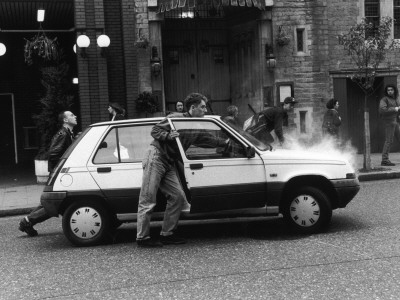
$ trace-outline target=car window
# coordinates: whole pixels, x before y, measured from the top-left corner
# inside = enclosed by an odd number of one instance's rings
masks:
[[[129,126],[114,128],[109,132],[100,144],[94,157],[93,162],[95,164],[130,162],[142,162],[145,152],[148,148],[152,140],[153,140],[150,134],[153,125],[133,126]]]
[[[174,120],[173,123],[179,134],[179,138],[184,149],[186,158],[190,160],[215,159],[237,158],[246,157],[244,145],[237,141],[235,137],[231,136],[227,131],[211,121],[202,121],[196,120],[192,121]]]

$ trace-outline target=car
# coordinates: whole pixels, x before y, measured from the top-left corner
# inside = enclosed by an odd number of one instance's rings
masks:
[[[360,189],[358,178],[352,166],[345,158],[328,154],[280,149],[273,149],[241,129],[234,128],[222,121],[220,116],[206,116],[202,118],[168,118],[171,127],[181,133],[192,130],[225,142],[225,146],[203,145],[191,145],[185,150],[182,145],[181,136],[177,140],[181,158],[176,162],[189,205],[182,210],[181,219],[232,218],[236,216],[282,216],[291,228],[301,233],[315,233],[327,229],[334,209],[343,208],[353,199]],[[67,150],[49,177],[41,196],[41,203],[50,216],[62,216],[62,226],[64,234],[71,243],[78,246],[90,246],[111,241],[118,227],[123,223],[136,221],[138,202],[142,180],[142,160],[152,140],[150,129],[164,118],[146,118],[97,123],[89,126]],[[166,203],[165,197],[159,192],[152,220],[162,218]]]

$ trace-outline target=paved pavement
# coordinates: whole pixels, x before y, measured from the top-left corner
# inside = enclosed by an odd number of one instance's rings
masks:
[[[32,168],[27,168],[27,171],[21,170],[15,174],[11,172],[9,176],[3,173],[0,177],[0,217],[15,215],[20,215],[27,214],[40,203],[40,196],[44,186],[43,184],[36,184],[34,181],[34,176]],[[379,180],[398,178],[400,178],[400,153],[394,153],[390,154],[390,159],[397,165],[392,167],[380,167],[381,158],[381,154],[377,153],[371,154],[371,163],[374,171],[368,173],[360,172],[358,174],[360,181]],[[354,157],[353,162],[357,170],[362,169],[363,165],[363,154],[359,154]]]

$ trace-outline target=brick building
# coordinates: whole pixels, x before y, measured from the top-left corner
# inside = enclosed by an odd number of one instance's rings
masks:
[[[340,112],[343,118],[342,133],[344,138],[351,139],[356,147],[361,148],[362,116],[362,94],[348,77],[353,66],[336,37],[365,17],[375,22],[382,16],[400,17],[400,4],[398,0],[182,0],[90,0],[8,1],[0,0],[0,14],[5,15],[7,9],[24,14],[45,5],[49,19],[53,11],[59,17],[42,24],[64,43],[71,66],[71,77],[79,77],[79,84],[76,88],[76,108],[83,129],[91,123],[108,120],[107,103],[114,100],[126,107],[128,116],[132,118],[147,116],[136,109],[135,100],[142,91],[150,91],[157,98],[161,115],[174,108],[174,103],[193,91],[198,91],[208,96],[214,113],[224,114],[226,106],[233,104],[239,107],[242,122],[255,111],[261,111],[265,106],[278,105],[289,94],[301,102],[290,117],[289,128],[299,136],[308,139],[319,135],[326,102],[333,97],[338,98],[341,104]],[[26,69],[20,57],[23,45],[20,39],[38,24],[15,24],[2,18],[0,22],[0,43],[8,44],[6,56],[0,57],[0,95],[12,95],[14,108],[8,139],[17,147],[8,148],[8,160],[17,154],[20,162],[31,159],[36,151],[29,146],[29,128],[34,126],[29,115],[38,108],[31,99],[40,97],[40,85],[36,71]],[[378,89],[370,100],[372,150],[377,152],[381,150],[382,136],[377,113],[377,105],[385,83],[399,83],[396,57],[394,52],[390,58],[391,66],[382,66],[377,81]],[[79,35],[87,35],[92,42],[83,55],[79,48],[76,55],[71,51],[75,40]],[[108,35],[112,43],[104,50],[96,46],[96,38],[102,34]],[[400,38],[399,23],[394,22],[393,37]],[[64,6],[62,14],[52,6]],[[32,9],[22,3],[35,4]],[[18,26],[20,33],[11,32]],[[13,76],[2,70],[10,70]],[[10,5],[17,2],[21,5]]]

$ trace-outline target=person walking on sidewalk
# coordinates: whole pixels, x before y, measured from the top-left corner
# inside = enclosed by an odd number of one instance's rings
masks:
[[[63,154],[72,143],[74,139],[74,135],[72,131],[77,124],[77,118],[72,112],[68,111],[64,111],[58,115],[59,122],[63,124],[60,130],[53,136],[49,150],[48,169],[49,172],[52,172],[59,160]],[[43,206],[39,205],[27,216],[20,220],[19,225],[19,230],[26,233],[32,237],[37,235],[38,233],[33,227],[33,226],[46,220],[50,218],[50,217],[46,212]]]
[[[185,151],[191,144],[214,147],[226,145],[227,141],[219,139],[214,136],[200,133],[196,130],[179,133],[171,128],[167,118],[172,117],[203,117],[207,111],[206,104],[208,100],[204,95],[197,93],[192,93],[188,95],[184,101],[187,112],[183,113],[173,113],[152,128],[151,134],[154,139],[151,144],[143,160],[143,170],[142,185],[139,197],[137,219],[137,235],[136,242],[139,247],[160,247],[164,244],[184,244],[186,240],[176,235],[175,231],[177,227],[181,211],[187,200],[182,186],[178,176],[177,166],[176,161],[180,159],[180,154],[176,140],[179,136]],[[156,196],[158,189],[167,197],[167,201],[162,228],[160,235],[161,242],[150,237],[150,227],[151,215],[156,203]]]
[[[382,152],[382,157],[381,166],[393,166],[396,165],[389,160],[389,153],[395,136],[397,141],[400,141],[400,137],[399,118],[400,101],[398,98],[398,90],[396,86],[391,84],[387,84],[385,88],[385,96],[380,100],[379,107],[379,112],[381,117],[384,122],[385,126],[385,141]]]

